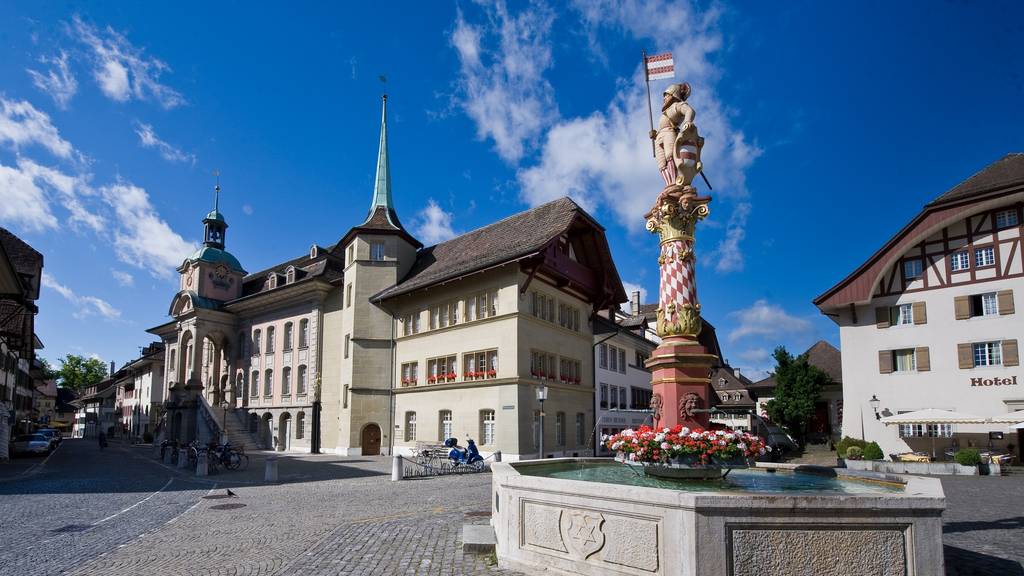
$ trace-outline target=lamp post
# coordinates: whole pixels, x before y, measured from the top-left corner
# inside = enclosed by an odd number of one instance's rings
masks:
[[[881,416],[878,410],[880,404],[880,400],[878,399],[876,395],[872,395],[871,399],[869,400],[869,404],[870,404],[875,414],[876,420],[880,420]]]
[[[539,429],[538,433],[539,443],[539,458],[543,460],[544,454],[544,408],[543,410],[544,401],[547,399],[548,389],[547,385],[539,385],[536,390],[536,397],[540,405],[539,418]]]

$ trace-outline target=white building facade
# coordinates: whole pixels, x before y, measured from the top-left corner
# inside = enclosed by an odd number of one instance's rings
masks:
[[[658,344],[657,336],[648,326],[646,319],[639,314],[638,293],[633,293],[631,303],[634,314],[627,315],[618,310],[614,310],[614,319],[607,318],[605,312],[595,320],[594,351],[593,357],[595,378],[595,412],[596,418],[594,439],[595,447],[594,455],[607,456],[613,455],[602,446],[600,440],[602,436],[615,434],[626,428],[635,428],[641,425],[652,425],[650,406],[652,392],[651,373],[644,365]]]
[[[840,326],[844,406],[842,435],[877,441],[886,454],[930,449],[934,440],[940,454],[945,447],[1020,448],[1019,432],[1001,424],[885,426],[878,418],[928,408],[952,410],[981,417],[991,417],[1024,408],[1024,375],[1019,366],[1018,342],[1024,334],[1024,322],[1016,309],[1024,291],[1022,208],[1024,201],[1024,155],[1011,153],[934,200],[882,248],[852,274],[814,301],[817,307]],[[877,398],[877,414],[870,401]]]

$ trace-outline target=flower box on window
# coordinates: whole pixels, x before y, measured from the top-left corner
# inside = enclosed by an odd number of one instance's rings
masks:
[[[447,379],[447,381],[452,382],[454,382],[456,378],[456,373],[452,372],[451,372],[446,375]]]
[[[487,377],[490,378],[495,378],[496,376],[496,371],[494,370],[491,370],[487,371]]]
[[[433,384],[437,382],[437,377],[433,376],[429,376],[427,379],[428,384]]]
[[[535,378],[538,377],[538,372],[535,370],[531,369],[531,376]]]

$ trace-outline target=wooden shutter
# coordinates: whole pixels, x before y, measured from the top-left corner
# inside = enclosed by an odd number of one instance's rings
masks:
[[[884,307],[875,307],[876,324],[877,328],[882,329],[890,327],[890,307],[884,305]]]
[[[881,374],[888,374],[893,371],[892,362],[892,352],[888,350],[883,350],[878,352],[879,362],[879,370]]]
[[[916,325],[927,324],[926,302],[914,302],[912,306],[913,322]]]
[[[930,355],[928,347],[919,347],[915,349],[916,363],[916,367],[917,371],[930,371]]]
[[[960,369],[967,369],[974,368],[973,346],[969,343],[962,343],[957,345],[958,355],[958,364]]]
[[[954,299],[955,319],[961,320],[970,318],[970,296],[957,296]]]
[[[997,293],[998,310],[1000,315],[1004,315],[1013,314],[1015,311],[1014,307],[1013,290],[1004,290]]]
[[[1004,366],[1019,366],[1019,361],[1018,344],[1016,339],[1002,340],[1002,361]]]

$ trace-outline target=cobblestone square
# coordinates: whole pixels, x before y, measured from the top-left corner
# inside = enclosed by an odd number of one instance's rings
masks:
[[[114,444],[102,451],[90,441],[69,440],[47,460],[21,467],[23,474],[0,478],[0,538],[5,544],[0,552],[0,575],[131,575],[144,574],[205,575],[430,574],[434,575],[511,574],[492,565],[487,557],[462,553],[460,538],[462,524],[488,522],[490,474],[390,482],[390,460],[385,457],[288,456],[280,459],[280,482],[269,486],[261,481],[266,453],[254,454],[248,470],[197,478],[156,462],[151,447]],[[948,576],[1024,575],[1019,543],[1024,521],[1024,481],[1020,475],[997,477],[951,477],[943,480],[949,505],[944,517]],[[238,497],[227,497],[229,487]]]

